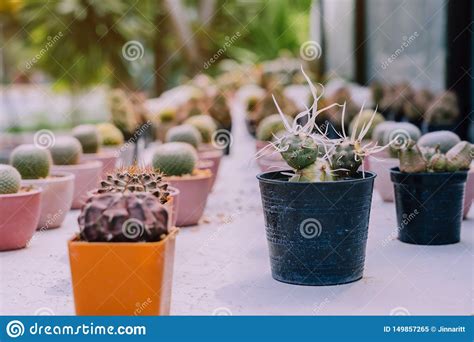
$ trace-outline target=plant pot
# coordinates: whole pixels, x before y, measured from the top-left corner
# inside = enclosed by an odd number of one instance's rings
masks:
[[[72,165],[53,165],[52,170],[53,173],[58,172],[67,172],[75,175],[73,200],[71,207],[73,209],[80,209],[87,199],[87,193],[97,188],[99,184],[102,174],[102,162],[98,161],[89,161],[80,164]]]
[[[471,163],[471,165],[467,178],[465,192],[464,202],[463,219],[467,218],[467,216],[471,207],[473,199],[474,199],[474,163]]]
[[[180,192],[178,189],[171,186],[168,186],[168,190],[170,194],[171,200],[169,205],[171,208],[170,213],[171,211],[171,226],[174,227],[176,226],[177,216],[179,208],[179,197]]]
[[[401,173],[398,168],[391,168],[391,179],[394,184],[395,199],[398,229],[398,237],[400,241],[413,244],[424,245],[440,245],[451,244],[459,242],[463,210],[463,203],[465,184],[467,176],[467,171],[435,173]]]
[[[214,161],[210,160],[198,160],[198,162],[196,164],[196,169],[201,170],[212,170],[214,166]],[[211,179],[209,183],[209,192],[212,192],[216,177],[216,174],[212,173],[211,175]]]
[[[124,145],[114,147],[112,146],[105,146],[100,149],[105,153],[111,153],[116,154],[118,158],[116,162],[116,166],[125,167],[133,165],[135,144],[130,141],[126,141]]]
[[[384,202],[394,202],[394,193],[393,186],[390,180],[390,169],[399,166],[399,160],[395,158],[390,158],[387,153],[381,153],[368,156],[370,166],[370,171],[374,172],[377,176],[374,182],[376,191],[377,191]]]
[[[109,243],[79,241],[75,238],[68,242],[69,255],[76,315],[101,315],[128,315],[169,315],[170,309],[175,244],[175,240],[178,229],[173,229],[164,240],[156,242]]]
[[[0,195],[0,251],[13,250],[26,247],[36,230],[40,216],[41,202],[41,197],[42,189],[33,189],[29,191],[10,194]]]
[[[41,179],[22,180],[22,185],[31,185],[43,189],[41,197],[41,205],[40,216],[37,229],[43,230],[60,227],[72,205],[74,190],[74,183],[75,177],[72,173],[62,172],[53,172],[49,178]]]
[[[102,162],[102,174],[101,178],[105,178],[108,174],[113,172],[116,167],[119,154],[118,152],[114,152],[110,151],[100,151],[99,153],[89,154],[83,154],[81,160],[86,162],[91,161],[98,161]]]
[[[223,155],[223,151],[216,149],[211,149],[213,150],[208,150],[198,151],[198,154],[199,160],[204,161],[212,161],[213,163],[211,167],[210,165],[210,169],[212,173],[212,177],[210,187],[212,189],[214,185],[217,178],[221,160]]]
[[[209,174],[205,174],[189,176],[175,177],[167,177],[166,180],[171,186],[179,190],[179,205],[177,213],[176,224],[178,227],[195,225],[198,224],[199,220],[202,216],[206,205],[212,177],[210,173]]]
[[[347,283],[362,279],[363,273],[373,186],[375,174],[366,171],[364,179],[359,171],[359,178],[329,182],[307,183],[289,182],[288,177],[280,171],[263,173],[257,176],[259,181],[273,278],[286,283],[302,285],[333,285]]]

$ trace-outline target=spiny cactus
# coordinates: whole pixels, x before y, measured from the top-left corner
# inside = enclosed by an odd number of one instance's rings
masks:
[[[281,119],[279,114],[274,114],[265,118],[261,121],[257,127],[256,136],[257,139],[263,141],[271,141],[274,135],[278,132],[284,130],[285,127]],[[291,118],[287,117],[287,120],[291,120]]]
[[[160,173],[156,173],[153,169],[143,168],[135,166],[116,170],[113,174],[108,174],[105,180],[101,181],[100,188],[98,189],[98,193],[116,192],[148,192],[155,196],[163,204],[167,202],[169,198],[168,183],[166,183]]]
[[[372,123],[365,136],[366,139],[371,139],[374,130],[377,126],[385,121],[384,117],[379,113],[377,112],[375,113],[371,110],[365,110],[360,113],[359,120],[359,124],[363,126],[363,125],[367,125],[373,115],[373,119]],[[349,129],[349,133],[352,133],[357,122],[357,117],[353,118],[350,124]],[[357,135],[361,132],[357,132],[355,134]]]
[[[101,144],[99,132],[97,128],[93,125],[79,125],[74,128],[72,132],[73,136],[81,143],[82,147],[83,153],[97,153]]]
[[[414,173],[425,172],[427,169],[427,164],[418,146],[414,141],[410,140],[406,146],[399,151],[400,171],[408,173]]]
[[[90,197],[84,206],[78,219],[80,230],[80,239],[84,241],[93,242],[150,242],[159,241],[167,235],[169,230],[169,215],[168,211],[152,194],[144,192],[136,193],[121,193],[114,192],[95,195]]]
[[[332,168],[337,175],[346,177],[356,173],[362,163],[362,159],[358,152],[360,148],[360,144],[357,142],[352,142],[347,140],[336,145],[333,153],[331,157]]]
[[[188,119],[183,123],[191,125],[198,129],[201,134],[202,140],[205,143],[211,143],[213,133],[218,129],[213,119],[208,115],[202,114],[200,115],[193,116]]]
[[[182,125],[176,126],[169,129],[167,133],[165,138],[166,142],[182,142],[187,143],[191,145],[196,148],[202,143],[202,139],[200,131],[195,127],[189,124],[184,124]]]
[[[435,148],[438,146],[441,153],[445,153],[461,141],[458,135],[450,131],[438,131],[434,132],[431,132],[424,135],[419,139],[418,144],[421,147],[428,147]]]
[[[21,183],[21,176],[19,172],[13,167],[9,165],[0,164],[0,195],[17,193],[20,189]]]
[[[26,145],[21,145],[15,148],[12,152],[10,160],[10,164],[18,170],[21,175],[22,179],[39,179],[48,177],[52,160],[49,150],[38,147],[32,144],[24,144]]]
[[[102,142],[102,145],[107,146],[119,146],[123,144],[124,142],[124,137],[121,131],[114,125],[110,123],[101,123],[96,125],[98,131]]]
[[[457,97],[454,93],[450,91],[446,91],[435,98],[428,108],[426,112],[425,119],[428,124],[435,125],[450,125],[455,123],[460,114],[458,102]]]
[[[49,149],[51,153],[53,164],[58,165],[74,165],[79,163],[82,155],[82,146],[80,142],[74,137],[65,136],[57,138],[55,142]]]
[[[461,141],[453,147],[446,153],[447,165],[447,171],[469,170],[473,157],[474,152],[472,144],[466,141]]]
[[[196,150],[189,144],[181,142],[171,142],[160,145],[156,148],[153,155],[152,164],[155,170],[162,173],[167,176],[179,176],[187,174],[192,174],[198,158]]]

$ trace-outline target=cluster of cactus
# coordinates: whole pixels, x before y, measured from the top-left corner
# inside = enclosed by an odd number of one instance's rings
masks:
[[[21,185],[21,176],[19,172],[13,167],[9,165],[0,164],[0,195],[11,194],[17,193],[20,189]]]
[[[111,192],[114,193],[123,193],[146,192],[150,193],[158,199],[161,204],[167,203],[169,198],[168,184],[163,180],[163,176],[152,169],[138,167],[136,166],[132,166],[127,168],[117,170],[113,173],[107,175],[106,179],[101,181],[100,187],[98,190],[98,194]]]
[[[180,176],[188,174],[192,174],[198,159],[197,153],[193,146],[189,144],[181,142],[169,142],[171,143],[166,143],[159,146],[155,149],[152,160],[152,165],[155,171],[162,173],[167,176]]]
[[[78,139],[70,136],[66,136],[57,138],[54,144],[49,148],[52,158],[53,164],[58,165],[74,165],[79,163],[82,155],[82,146]]]
[[[388,151],[392,158],[396,158],[398,155],[398,150],[405,147],[408,143],[411,140],[416,142],[421,137],[421,132],[419,128],[413,124],[406,122],[385,121],[376,126],[373,131],[372,140],[383,146],[387,145],[389,146]]]
[[[121,146],[124,142],[124,137],[121,131],[114,125],[110,123],[101,123],[96,125],[101,141],[103,146]]]
[[[283,131],[285,127],[281,119],[279,114],[274,114],[265,118],[261,121],[257,127],[256,134],[256,139],[263,141],[271,141],[278,132]],[[287,120],[291,120],[291,118],[287,116]]]
[[[90,154],[97,153],[101,145],[101,139],[99,131],[96,126],[87,124],[77,126],[73,129],[72,134],[81,144],[83,153]]]
[[[156,197],[147,192],[106,192],[108,193],[98,194],[90,197],[86,202],[78,218],[80,230],[80,239],[84,241],[93,242],[152,242],[159,241],[165,237],[169,231],[169,213],[166,207],[158,201]]]
[[[429,124],[434,125],[450,125],[454,123],[459,116],[460,112],[457,97],[454,93],[450,91],[446,91],[441,94],[435,98],[431,105],[427,109],[425,117],[425,121]]]
[[[466,141],[461,141],[454,133],[446,131],[440,131],[427,134],[419,139],[418,143],[412,141],[404,148],[399,151],[400,171],[409,173],[430,172],[452,172],[469,169],[474,155],[474,149],[473,145]]]
[[[10,164],[17,169],[20,174],[22,179],[39,179],[48,177],[49,175],[52,159],[49,150],[30,144],[25,144],[17,147],[12,151],[10,159]]]
[[[188,124],[182,124],[184,125],[179,125],[171,128],[167,131],[165,139],[166,142],[182,142],[187,143],[191,145],[196,149],[202,142],[202,138],[201,133],[195,126]]]
[[[211,116],[205,114],[202,114],[189,117],[184,123],[193,126],[200,132],[203,143],[209,143],[212,141],[212,137],[214,133],[217,129],[217,125]]]

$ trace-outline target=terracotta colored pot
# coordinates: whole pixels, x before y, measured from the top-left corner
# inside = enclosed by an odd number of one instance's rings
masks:
[[[466,184],[464,202],[463,218],[466,218],[468,214],[472,204],[472,202],[474,198],[474,163],[472,163],[470,169],[468,173]]]
[[[178,229],[173,229],[164,240],[158,242],[108,243],[77,241],[75,237],[68,243],[76,315],[115,315],[169,315],[170,310],[171,294],[175,248],[175,240]]]
[[[179,205],[177,214],[176,225],[177,227],[196,225],[203,214],[206,205],[209,192],[209,189],[212,176],[210,175],[199,175],[187,177],[170,177],[166,179],[172,187],[176,188],[180,191],[179,196]]]
[[[105,178],[107,174],[113,172],[116,167],[119,154],[116,150],[115,152],[108,150],[109,151],[103,150],[98,153],[92,154],[82,154],[82,161],[101,161],[103,165],[102,168],[102,178]]]
[[[171,223],[172,227],[176,227],[177,216],[179,208],[179,197],[180,191],[176,188],[170,186],[169,185],[168,190],[170,193],[171,201],[166,204],[170,203],[169,205],[171,208]]]
[[[90,161],[75,165],[53,165],[52,170],[53,173],[58,172],[67,172],[75,175],[74,190],[73,200],[71,208],[74,209],[80,209],[87,198],[87,193],[97,188],[99,184],[102,174],[102,162],[98,161]]]
[[[0,251],[12,250],[26,247],[36,230],[40,216],[41,202],[41,197],[42,189],[34,189],[30,191],[13,194],[0,195]]]
[[[387,153],[381,152],[368,157],[370,165],[370,171],[374,172],[377,176],[374,182],[375,188],[384,202],[394,202],[394,190],[393,185],[390,179],[390,169],[399,166],[399,160],[395,158],[390,158]]]
[[[37,228],[41,230],[60,227],[72,205],[74,190],[74,182],[75,178],[74,174],[65,172],[53,172],[50,178],[31,180],[22,180],[22,185],[31,185],[43,189],[41,203],[41,213]]]
[[[198,151],[199,160],[204,161],[213,161],[213,165],[209,167],[211,171],[213,176],[212,176],[210,188],[212,189],[217,178],[220,164],[223,154],[222,150],[219,150],[216,149],[212,150]]]

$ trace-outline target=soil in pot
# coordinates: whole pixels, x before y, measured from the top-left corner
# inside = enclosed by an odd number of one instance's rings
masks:
[[[467,171],[435,173],[401,173],[398,168],[391,168],[391,179],[394,185],[395,200],[398,228],[398,237],[400,241],[413,244],[424,245],[442,245],[460,242],[460,234],[463,211],[464,192],[467,175]]]
[[[38,189],[22,188],[18,193],[12,194],[0,195],[0,251],[14,250],[26,247],[36,230],[40,216],[41,198],[42,189]]]
[[[363,273],[373,186],[375,174],[366,171],[364,179],[359,171],[358,178],[329,182],[306,183],[300,182],[289,182],[286,172],[266,172],[257,176],[259,181],[273,278],[286,283],[304,285],[333,285],[347,283],[362,279]]]

